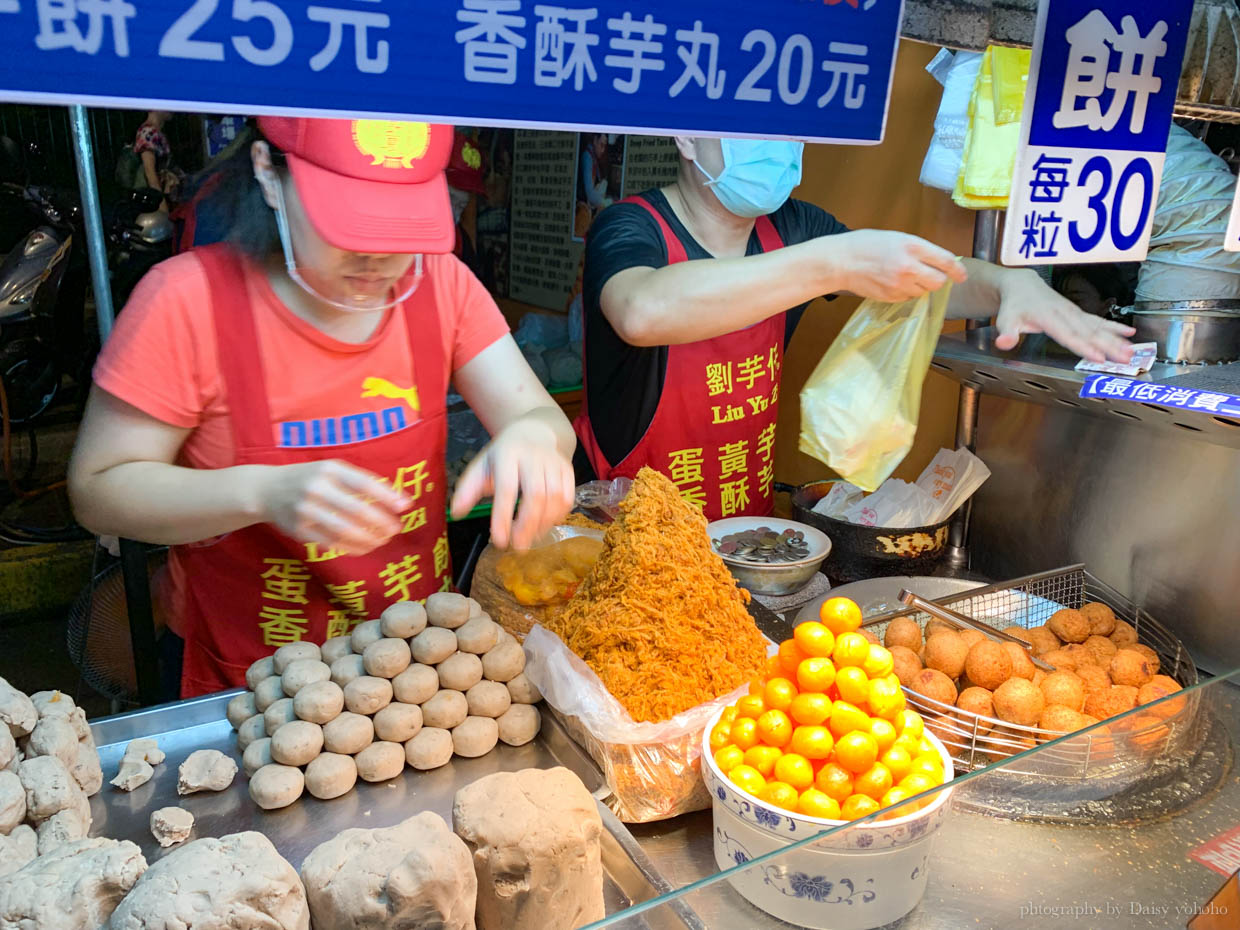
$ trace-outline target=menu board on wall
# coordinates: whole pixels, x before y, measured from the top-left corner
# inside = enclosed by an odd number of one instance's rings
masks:
[[[572,229],[568,220],[575,198],[575,169],[577,164],[578,134],[531,130],[517,130],[515,136],[511,207],[511,249],[509,293],[514,300],[562,312],[577,276],[583,245],[572,240]]]
[[[673,138],[664,136],[647,136],[629,135],[627,142],[623,196],[632,196],[653,188],[665,186],[676,179],[679,163],[679,155]]]

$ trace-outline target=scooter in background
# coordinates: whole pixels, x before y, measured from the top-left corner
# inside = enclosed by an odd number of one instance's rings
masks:
[[[164,195],[152,188],[141,188],[130,192],[115,208],[107,232],[114,310],[120,312],[138,282],[152,266],[172,256],[174,241],[174,225],[168,214],[158,209]]]
[[[53,404],[65,373],[77,375],[83,341],[85,268],[75,268],[76,228],[81,208],[70,198],[38,186],[18,186],[5,182],[3,196],[10,202],[19,195],[37,224],[23,235],[0,262],[0,373],[6,394],[7,418],[11,424],[28,424]],[[64,294],[66,281],[72,276],[74,295]]]

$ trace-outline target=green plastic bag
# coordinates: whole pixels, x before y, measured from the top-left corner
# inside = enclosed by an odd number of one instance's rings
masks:
[[[939,290],[912,300],[893,304],[866,299],[844,326],[807,381],[801,393],[800,450],[823,462],[855,486],[871,493],[888,478],[912,447],[918,422],[922,386],[942,328],[951,288],[950,282]]]

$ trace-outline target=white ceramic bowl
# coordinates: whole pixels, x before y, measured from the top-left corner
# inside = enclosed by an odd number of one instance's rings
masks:
[[[755,594],[774,596],[786,596],[804,588],[817,572],[830,553],[832,546],[830,538],[815,528],[798,522],[772,517],[746,517],[727,518],[711,522],[708,526],[708,533],[712,542],[712,550],[718,554],[740,585]],[[792,529],[803,533],[810,552],[805,558],[791,562],[761,563],[722,554],[713,545],[713,541],[726,535],[763,526],[781,532]]]
[[[941,790],[924,809],[904,817],[853,826],[839,834],[786,854],[773,862],[744,871],[729,880],[733,887],[757,908],[788,923],[817,930],[871,930],[902,918],[918,904],[926,889],[933,838],[949,813],[951,787]],[[707,726],[703,735],[702,774],[712,798],[715,859],[720,870],[736,866],[843,823],[789,812],[749,797],[723,775],[715,763],[708,739],[723,710]],[[945,772],[952,772],[953,761],[942,743],[927,731],[927,736],[941,756]]]

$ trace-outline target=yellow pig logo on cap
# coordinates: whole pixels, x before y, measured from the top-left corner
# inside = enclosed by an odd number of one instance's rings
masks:
[[[383,165],[387,167],[411,168],[414,161],[423,157],[428,150],[430,139],[430,128],[428,123],[373,120],[358,120],[353,122],[352,134],[354,142],[359,152],[373,159],[372,166]]]

